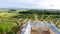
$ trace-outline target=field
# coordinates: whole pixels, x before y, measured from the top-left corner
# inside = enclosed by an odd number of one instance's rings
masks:
[[[47,20],[49,22],[50,21],[54,22],[55,26],[60,29],[60,11],[59,13],[60,9],[59,11],[57,10],[19,10],[12,9],[8,10],[0,10],[0,34],[14,34],[15,33],[16,34],[19,30],[20,28],[21,30],[21,26],[25,23],[24,20],[27,19],[31,19],[33,22],[35,20],[35,16],[33,15],[37,15],[39,20]]]

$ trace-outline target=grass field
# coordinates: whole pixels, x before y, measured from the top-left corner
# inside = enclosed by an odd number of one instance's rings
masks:
[[[2,31],[3,32],[7,32],[11,30],[12,26],[15,26],[15,23],[13,22],[0,22],[0,33]]]

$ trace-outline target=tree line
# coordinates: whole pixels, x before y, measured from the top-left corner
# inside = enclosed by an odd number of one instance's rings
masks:
[[[60,15],[60,11],[56,10],[25,10],[27,11],[22,11],[18,13],[20,14],[53,14]]]

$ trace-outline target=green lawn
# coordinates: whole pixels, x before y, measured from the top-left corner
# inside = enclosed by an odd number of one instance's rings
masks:
[[[10,31],[13,26],[15,26],[15,23],[13,22],[0,22],[0,32],[4,32],[8,31],[6,32]]]
[[[16,13],[0,13],[0,20],[8,20],[8,19],[13,17],[17,15]]]

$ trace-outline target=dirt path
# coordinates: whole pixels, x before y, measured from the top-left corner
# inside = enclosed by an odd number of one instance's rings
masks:
[[[41,17],[41,21],[44,17],[44,13]]]
[[[38,18],[37,14],[36,16],[35,14],[35,21],[39,21]]]
[[[50,18],[51,15],[50,15],[45,19]]]

